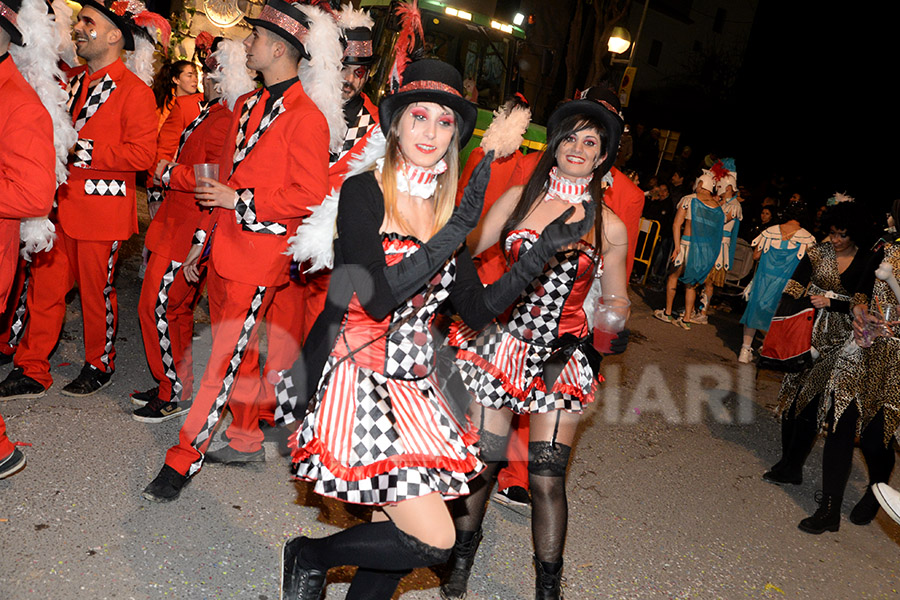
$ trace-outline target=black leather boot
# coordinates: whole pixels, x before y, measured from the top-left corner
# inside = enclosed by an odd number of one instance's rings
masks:
[[[563,563],[562,559],[553,563],[539,561],[535,555],[534,560],[536,572],[535,593],[535,600],[562,600],[561,590]]]
[[[826,531],[837,532],[839,529],[841,517],[840,513],[842,498],[834,495],[821,492],[817,492],[816,497],[819,507],[813,515],[803,520],[799,523],[798,528],[803,531],[812,534],[821,534]]]
[[[849,520],[856,525],[868,525],[875,517],[879,509],[879,504],[872,490],[872,485],[876,482],[870,482],[865,493],[852,510],[849,516]]]
[[[462,600],[466,598],[468,581],[477,551],[482,538],[482,529],[473,532],[457,530],[455,543],[448,564],[448,573],[440,589],[440,595],[443,600]]]

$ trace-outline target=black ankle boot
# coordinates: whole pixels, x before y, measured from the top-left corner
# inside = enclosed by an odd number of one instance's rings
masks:
[[[440,589],[440,595],[443,600],[462,600],[466,598],[468,581],[477,551],[482,538],[482,531],[479,527],[478,531],[471,532],[456,530],[457,539],[447,564],[448,568],[448,573]]]
[[[803,520],[799,523],[798,528],[803,531],[812,534],[820,534],[826,531],[838,532],[840,524],[840,514],[842,498],[834,495],[821,492],[817,492],[816,497],[819,507],[813,515]]]
[[[868,525],[875,517],[879,509],[879,504],[872,490],[872,482],[867,487],[866,492],[852,510],[849,516],[849,520],[856,525]]]
[[[563,563],[562,559],[553,563],[539,561],[535,555],[534,560],[536,572],[535,593],[535,600],[562,600],[561,590]]]
[[[790,484],[798,485],[802,484],[802,471],[792,472],[788,472],[776,465],[762,475],[763,480],[777,485]]]

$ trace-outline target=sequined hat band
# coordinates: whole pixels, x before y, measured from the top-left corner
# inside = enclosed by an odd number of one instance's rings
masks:
[[[347,46],[344,51],[344,58],[352,57],[357,58],[370,58],[373,54],[372,40],[347,40]]]
[[[415,80],[401,86],[396,93],[406,92],[411,91],[430,90],[446,92],[462,98],[462,94],[452,86],[438,81],[422,80]]]
[[[2,17],[9,21],[13,26],[17,26],[17,22],[18,16],[15,11],[0,0],[0,17]]]
[[[302,44],[308,33],[309,29],[295,19],[267,4],[256,19],[267,22],[275,25],[293,37]]]

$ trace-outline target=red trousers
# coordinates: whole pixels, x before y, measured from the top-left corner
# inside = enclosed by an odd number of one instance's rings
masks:
[[[8,438],[6,434],[6,429],[5,422],[0,414],[0,460],[3,460],[11,455],[15,448],[11,441]]]
[[[115,353],[114,342],[117,326],[117,296],[113,284],[119,241],[89,241],[72,239],[57,225],[57,237],[52,250],[34,254],[31,270],[32,277],[27,291],[27,308],[29,319],[24,336],[15,355],[14,364],[23,369],[25,374],[49,388],[53,381],[49,371],[49,356],[58,340],[66,313],[65,296],[76,282],[78,286],[82,309],[85,361],[101,371],[112,372],[115,367]]]
[[[286,286],[279,288],[274,293],[272,303],[265,317],[267,346],[264,372],[267,376],[262,379],[263,395],[260,403],[258,419],[274,425],[274,413],[276,406],[274,385],[269,381],[268,374],[289,369],[297,359],[303,342],[305,332],[304,325],[312,313],[311,309],[304,304],[305,290],[303,285],[290,281]],[[253,426],[248,421],[246,426]],[[235,421],[239,420],[235,415]]]
[[[8,355],[14,354],[23,333],[27,320],[26,300],[28,280],[30,276],[30,263],[20,257],[16,268],[15,277],[9,290],[9,294],[5,303],[5,308],[0,316],[0,353]]]
[[[203,281],[195,285],[188,283],[180,272],[181,263],[170,260],[157,254],[151,254],[145,272],[138,308],[139,320],[144,343],[145,355],[152,375],[159,385],[158,395],[162,400],[176,402],[191,398],[193,391],[192,337],[193,333],[193,307],[203,285]]]
[[[327,271],[310,274],[304,276],[305,281],[302,287],[303,298],[300,299],[302,310],[305,314],[305,318],[300,322],[301,328],[300,339],[305,340],[310,330],[316,319],[323,310],[325,305],[329,283],[330,283],[331,271]]]
[[[515,486],[529,489],[528,478],[528,469],[529,415],[525,414],[515,415],[507,448],[507,455],[508,465],[498,473],[498,489],[504,489]]]
[[[194,400],[179,434],[179,443],[168,450],[165,463],[183,475],[193,475],[201,468],[203,457],[226,405],[230,408],[235,419],[229,430],[230,445],[237,451],[250,452],[260,449],[263,436],[258,426],[260,397],[262,393],[259,369],[258,333],[259,323],[272,301],[275,290],[225,279],[216,272],[214,262],[210,261],[207,277],[207,284],[212,330],[212,347],[208,362]]]

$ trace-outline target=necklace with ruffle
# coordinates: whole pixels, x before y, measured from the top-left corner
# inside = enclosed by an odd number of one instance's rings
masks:
[[[593,174],[583,178],[577,178],[572,180],[561,177],[558,173],[557,167],[553,167],[550,171],[546,192],[544,200],[557,199],[573,204],[579,204],[583,202],[592,200],[589,190],[589,185],[593,178]]]
[[[429,198],[433,196],[437,185],[436,177],[448,169],[446,162],[442,159],[432,167],[423,167],[405,162],[397,166],[396,177],[396,185],[399,192],[422,198]],[[376,163],[379,171],[383,170],[384,159],[380,158]]]

